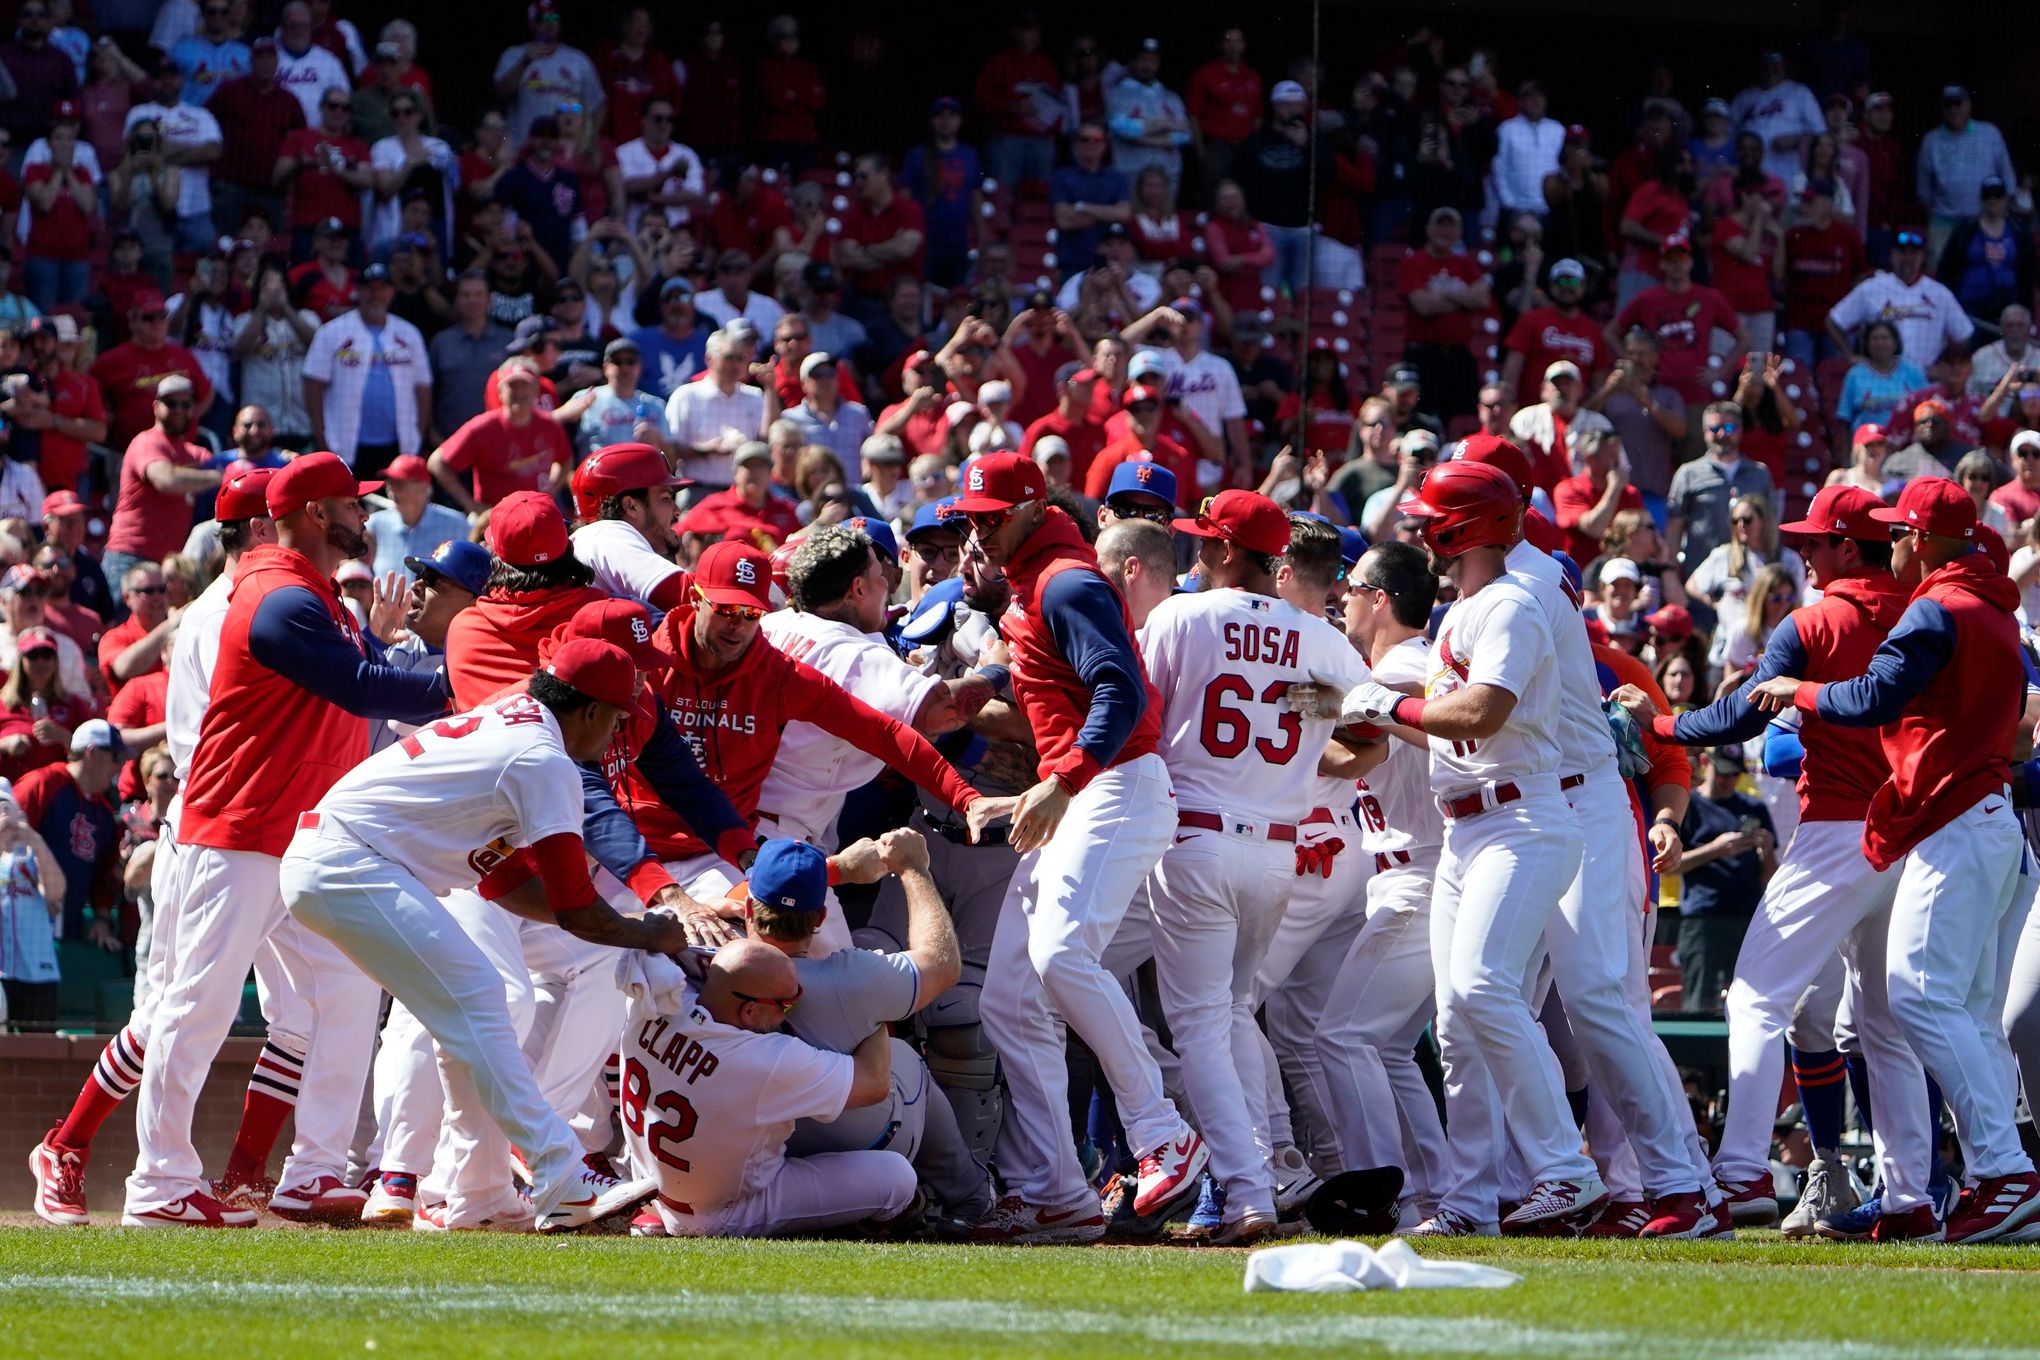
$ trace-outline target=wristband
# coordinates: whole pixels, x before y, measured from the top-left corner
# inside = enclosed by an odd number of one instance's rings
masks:
[[[835,858],[832,856],[825,859],[827,886],[831,888],[840,886],[842,882],[841,870]]]
[[[1393,705],[1388,715],[1395,723],[1421,731],[1426,701],[1414,696],[1404,696]]]
[[[1010,684],[1010,671],[1008,667],[994,664],[987,664],[976,669],[973,674],[986,680],[996,692],[1006,693]]]

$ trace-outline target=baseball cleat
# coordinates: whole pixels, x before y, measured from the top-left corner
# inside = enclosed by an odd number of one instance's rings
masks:
[[[1167,1226],[1167,1219],[1162,1215],[1142,1216],[1134,1210],[1133,1203],[1137,1187],[1135,1178],[1125,1175],[1115,1175],[1108,1184],[1101,1200],[1101,1210],[1107,1222],[1106,1239],[1117,1241],[1151,1240],[1161,1235]]]
[[[1651,1220],[1636,1234],[1641,1238],[1696,1239],[1715,1235],[1717,1220],[1715,1211],[1709,1209],[1701,1192],[1693,1191],[1676,1193],[1657,1197],[1650,1205]]]
[[[1654,1219],[1650,1210],[1639,1200],[1611,1200],[1596,1222],[1582,1233],[1582,1237],[1596,1239],[1632,1239],[1640,1236],[1644,1227]]]
[[[1847,1242],[1872,1240],[1872,1233],[1882,1215],[1881,1196],[1873,1194],[1852,1208],[1823,1217],[1815,1222],[1812,1234],[1826,1240]]]
[[[2023,1242],[2040,1235],[2040,1177],[2029,1171],[2018,1175],[1983,1178],[1945,1226],[1945,1240],[1952,1243]]]
[[[315,1222],[352,1225],[360,1222],[368,1200],[367,1193],[333,1175],[321,1175],[310,1181],[278,1189],[268,1201],[268,1208],[280,1217],[297,1222]]]
[[[384,1172],[377,1179],[361,1211],[361,1221],[368,1226],[403,1228],[409,1226],[417,1210],[417,1177],[406,1173]]]
[[[1772,1177],[1767,1173],[1748,1181],[1717,1181],[1731,1222],[1738,1227],[1767,1227],[1779,1221],[1779,1207]]]
[[[85,1226],[88,1221],[84,1182],[87,1155],[52,1143],[47,1136],[30,1153],[29,1164],[37,1184],[34,1211],[42,1220],[57,1226]]]
[[[277,1188],[275,1181],[267,1176],[258,1176],[250,1180],[229,1180],[224,1177],[211,1182],[209,1187],[212,1197],[227,1207],[257,1213],[269,1208],[270,1201]]]
[[[1376,1236],[1394,1233],[1402,1217],[1400,1198],[1405,1177],[1400,1167],[1387,1167],[1343,1172],[1326,1180],[1304,1205],[1304,1216],[1314,1230],[1332,1236]]]
[[[1849,1211],[1861,1203],[1855,1187],[1844,1166],[1816,1158],[1805,1171],[1799,1201],[1781,1224],[1782,1235],[1789,1238],[1813,1236],[1820,1221]]]
[[[1214,1246],[1249,1246],[1256,1245],[1276,1235],[1280,1229],[1279,1217],[1265,1209],[1249,1208],[1239,1217],[1222,1224],[1218,1231],[1208,1239],[1208,1244]]]
[[[1162,1213],[1180,1199],[1196,1193],[1198,1176],[1209,1166],[1209,1149],[1200,1134],[1185,1124],[1176,1138],[1140,1158],[1135,1210],[1144,1216]]]
[[[1902,1242],[1907,1241],[1936,1242],[1945,1240],[1944,1226],[1930,1204],[1920,1204],[1905,1212],[1879,1216],[1869,1234],[1869,1240],[1875,1243]]]
[[[1197,1202],[1188,1219],[1172,1228],[1169,1234],[1171,1240],[1189,1242],[1208,1241],[1217,1235],[1226,1220],[1226,1192],[1224,1186],[1207,1171],[1200,1179]]]
[[[631,1237],[661,1238],[669,1236],[663,1218],[654,1208],[646,1207],[638,1212],[630,1221],[630,1233]]]
[[[1589,1175],[1579,1180],[1539,1181],[1517,1209],[1502,1220],[1501,1229],[1507,1235],[1539,1235],[1574,1236],[1590,1226],[1610,1198],[1598,1175]]]
[[[525,1233],[533,1231],[536,1221],[527,1203],[518,1195],[518,1205],[507,1212],[491,1216],[476,1223],[450,1229],[446,1221],[447,1206],[444,1201],[419,1208],[411,1222],[411,1230],[421,1232],[439,1232],[458,1231],[504,1233]]]
[[[1277,1149],[1271,1162],[1276,1181],[1275,1206],[1279,1216],[1286,1221],[1296,1219],[1311,1196],[1323,1185],[1323,1180],[1313,1172],[1298,1149],[1289,1144]]]
[[[193,1192],[167,1204],[144,1210],[124,1210],[121,1226],[139,1228],[193,1227],[202,1228],[249,1228],[255,1226],[256,1214],[250,1210],[229,1207],[203,1192]]]
[[[973,1228],[974,1241],[1020,1245],[1085,1244],[1096,1242],[1104,1236],[1106,1224],[1102,1207],[1088,1200],[1059,1208],[1031,1205],[1017,1196],[1008,1196],[998,1202],[987,1218]]]
[[[625,1181],[584,1168],[568,1190],[569,1198],[560,1202],[538,1222],[538,1231],[545,1233],[573,1230],[638,1207],[657,1193],[659,1184],[656,1178]]]
[[[1497,1237],[1501,1235],[1500,1227],[1494,1222],[1478,1222],[1454,1210],[1441,1208],[1437,1213],[1409,1228],[1397,1230],[1396,1237]]]

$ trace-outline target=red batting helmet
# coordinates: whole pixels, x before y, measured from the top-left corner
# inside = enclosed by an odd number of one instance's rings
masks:
[[[1423,537],[1428,547],[1441,558],[1458,557],[1474,547],[1489,546],[1506,550],[1515,542],[1522,499],[1515,483],[1508,475],[1489,464],[1456,460],[1433,466],[1426,474],[1415,499],[1399,503],[1398,513],[1423,520]]]
[[[1530,461],[1517,444],[1499,437],[1485,434],[1477,434],[1462,441],[1456,455],[1457,459],[1497,467],[1515,483],[1521,497],[1527,501],[1533,488],[1533,473]]]

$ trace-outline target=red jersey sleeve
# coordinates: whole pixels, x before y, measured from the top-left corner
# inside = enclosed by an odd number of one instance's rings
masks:
[[[954,769],[926,739],[912,729],[856,698],[830,679],[806,664],[791,661],[785,674],[784,716],[809,722],[908,776],[914,783],[963,812],[981,796],[958,776]]]

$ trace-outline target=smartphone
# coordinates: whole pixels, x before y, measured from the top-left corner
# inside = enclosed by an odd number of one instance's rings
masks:
[[[1740,834],[1749,835],[1761,829],[1763,823],[1757,817],[1751,815],[1742,817],[1738,824],[1738,830]]]

